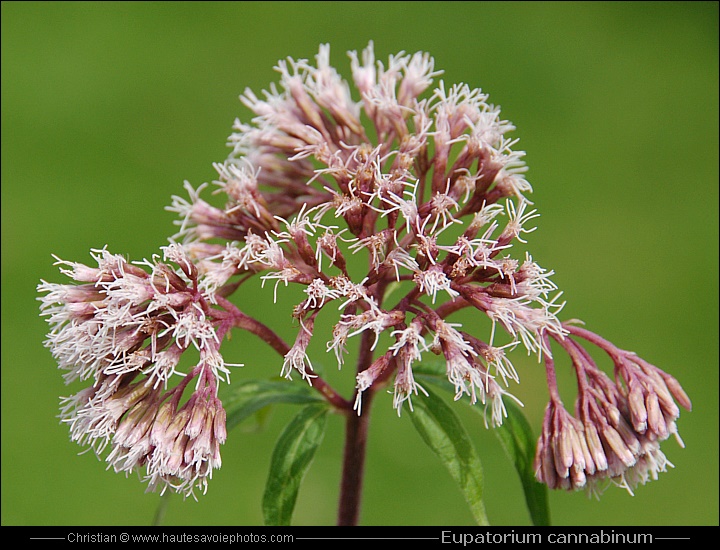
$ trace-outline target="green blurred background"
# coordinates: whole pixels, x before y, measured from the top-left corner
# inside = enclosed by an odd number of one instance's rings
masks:
[[[662,448],[676,467],[630,496],[621,489],[609,490],[599,502],[582,494],[552,493],[552,520],[559,525],[718,525],[718,3],[252,2],[76,3],[2,2],[2,525],[149,525],[160,498],[135,479],[105,471],[104,465],[69,441],[67,428],[57,423],[58,396],[70,393],[43,342],[47,324],[38,315],[35,287],[40,279],[63,282],[50,255],[88,263],[90,248],[103,246],[136,260],[153,255],[174,230],[173,215],[163,210],[186,178],[196,186],[215,177],[211,164],[227,157],[225,142],[235,117],[249,118],[237,97],[247,86],[257,92],[276,81],[275,63],[286,56],[313,58],[320,43],[331,43],[331,62],[348,76],[347,50],[361,50],[373,39],[378,60],[402,50],[431,52],[447,83],[463,82],[482,88],[516,126],[521,148],[527,151],[532,198],[542,215],[528,245],[537,263],[554,271],[567,303],[563,318],[582,318],[590,328],[677,376],[693,401],[694,411],[682,414],[679,425],[686,449],[669,440]],[[406,415],[398,419],[387,396],[376,400],[370,432],[362,522],[367,525],[472,525],[472,517],[448,474],[421,441]],[[261,525],[261,497],[273,444],[293,410],[279,407],[261,429],[239,427],[223,447],[223,463],[200,502],[171,499],[164,522],[173,525]],[[529,525],[519,483],[493,434],[458,404],[485,465],[487,511],[493,525]],[[325,440],[300,492],[295,524],[334,524],[338,491],[343,422],[333,416]],[[238,334],[229,347],[229,361],[246,363],[233,380],[275,376],[281,369],[277,357],[259,342]],[[547,396],[542,367],[518,350],[513,356],[522,381],[516,389],[537,432]],[[289,300],[269,310],[267,291],[237,297],[246,311],[259,311],[289,339]],[[332,375],[345,390],[353,385],[350,371]],[[568,365],[560,373],[569,387]]]

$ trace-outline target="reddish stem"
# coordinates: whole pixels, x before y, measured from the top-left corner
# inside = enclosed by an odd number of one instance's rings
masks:
[[[352,409],[346,412],[346,429],[338,515],[337,524],[343,526],[353,526],[358,524],[359,519],[369,419],[369,415],[373,394],[372,388],[367,388],[363,394],[363,406],[359,415]],[[361,372],[368,368],[372,362],[372,337],[367,330],[362,336],[357,373]]]
[[[551,400],[557,405],[563,405],[558,391],[556,375],[554,361],[550,354],[546,353],[544,356],[547,384]],[[550,349],[550,342],[546,334],[544,338],[547,349]]]
[[[276,352],[282,356],[286,355],[291,347],[271,329],[262,323],[251,317],[245,314],[231,302],[217,295],[218,304],[222,306],[230,317],[234,326],[255,334],[273,348]],[[341,396],[325,381],[319,375],[313,378],[312,387],[318,391],[335,407],[341,410],[352,411],[352,403],[346,400]],[[227,323],[224,318],[220,325],[224,327]]]
[[[347,412],[346,423],[346,436],[343,457],[343,466],[337,524],[341,526],[354,526],[358,524],[360,513],[360,508],[369,421],[369,414],[373,393],[372,389],[368,388],[363,395],[363,401],[362,414],[358,415],[352,410]]]

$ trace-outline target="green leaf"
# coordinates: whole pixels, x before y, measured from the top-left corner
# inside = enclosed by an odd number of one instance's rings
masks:
[[[520,479],[531,520],[535,526],[550,526],[550,515],[547,486],[536,481],[533,466],[536,442],[531,427],[522,411],[514,402],[508,400],[504,402],[508,414],[501,426],[493,428],[508,458],[512,461]],[[454,392],[454,387],[445,377],[445,368],[443,364],[437,363],[424,363],[413,370],[420,375],[415,377],[419,380],[424,380],[450,392]],[[485,413],[484,407],[477,405],[470,405],[473,410],[484,417]]]
[[[324,436],[327,414],[329,409],[327,405],[314,404],[306,407],[286,426],[277,443],[273,452],[269,473],[262,504],[265,524],[273,526],[289,525],[295,505],[301,482],[305,475]]]
[[[468,435],[457,416],[440,397],[429,391],[427,397],[415,399],[414,409],[410,414],[413,424],[424,441],[439,458],[459,487],[478,525],[489,525],[483,500],[483,476],[481,462]]]
[[[494,430],[502,445],[507,456],[511,459],[520,478],[525,496],[526,502],[534,526],[550,526],[550,516],[547,486],[538,482],[535,478],[533,464],[536,442],[529,424],[525,416],[517,405],[511,402],[506,402],[507,418]]]
[[[320,403],[324,402],[323,398],[316,392],[306,385],[284,380],[252,380],[231,385],[230,393],[223,395],[223,403],[227,416],[227,430],[230,430],[244,420],[269,405],[279,403],[301,404]]]
[[[450,384],[445,376],[446,372],[446,364],[447,363],[433,360],[423,361],[422,363],[414,364],[412,369],[414,375],[419,374],[428,379],[435,377],[439,379],[434,382],[436,382],[443,380],[449,384]]]

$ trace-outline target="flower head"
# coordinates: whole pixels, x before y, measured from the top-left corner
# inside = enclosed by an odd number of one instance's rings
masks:
[[[675,423],[680,413],[674,399],[689,410],[691,406],[688,398],[673,378],[631,353],[619,349],[603,339],[579,327],[571,327],[570,333],[594,343],[614,359],[618,375],[618,382],[607,376],[583,347],[575,340],[566,339],[561,343],[572,359],[578,379],[578,394],[575,406],[575,417],[566,411],[558,397],[556,386],[551,385],[551,396],[536,453],[535,464],[537,478],[552,488],[577,489],[585,488],[589,493],[599,495],[610,483],[622,487],[632,494],[637,486],[657,477],[672,466],[660,449],[660,442],[673,433],[682,446]],[[554,377],[554,370],[551,359],[545,358],[549,371]],[[662,407],[658,395],[662,395]]]
[[[217,380],[226,380],[229,375],[228,365],[218,351],[221,339],[197,269],[181,245],[170,245],[163,249],[165,263],[158,258],[143,263],[149,271],[103,249],[92,251],[97,268],[58,260],[58,264],[71,267],[61,269],[79,284],[40,283],[38,290],[43,293],[41,309],[51,327],[46,343],[65,375],[66,381],[91,380],[92,386],[63,401],[61,418],[70,428],[72,439],[95,450],[98,456],[110,445],[106,461],[117,471],[128,472],[145,467],[151,488],[172,489],[191,496],[199,486],[204,492],[213,468],[220,467],[219,446],[225,439],[214,435],[224,433],[224,412],[217,394]],[[172,441],[152,436],[162,428],[189,422],[193,406],[212,411],[213,423],[194,422],[187,432],[179,428]],[[200,360],[189,372],[181,372],[179,365],[181,357],[190,348],[197,350]],[[193,378],[197,381],[193,395],[185,405],[177,407],[184,390]],[[181,448],[185,458],[178,464],[168,462],[168,455],[179,456],[173,446]],[[167,388],[174,375],[182,379],[176,387]]]

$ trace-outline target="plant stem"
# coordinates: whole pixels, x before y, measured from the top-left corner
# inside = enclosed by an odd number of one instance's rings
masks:
[[[247,315],[231,302],[221,296],[216,296],[217,302],[224,308],[231,319],[235,327],[245,330],[259,337],[274,349],[281,355],[285,355],[290,350],[290,346],[285,342],[271,329],[259,321]],[[214,314],[219,317],[220,313],[215,310]]]
[[[337,524],[341,526],[356,526],[359,520],[365,459],[370,410],[374,393],[372,387],[366,389],[363,393],[363,404],[360,415],[354,409],[346,411],[346,428],[338,516]],[[368,368],[372,362],[372,340],[368,330],[362,334],[358,362],[357,373],[361,372]]]
[[[363,395],[363,401],[362,414],[358,415],[354,410],[347,412],[346,427],[346,435],[343,458],[343,466],[337,525],[343,526],[356,526],[359,520],[365,459],[370,406],[373,394],[372,389],[368,388]]]

